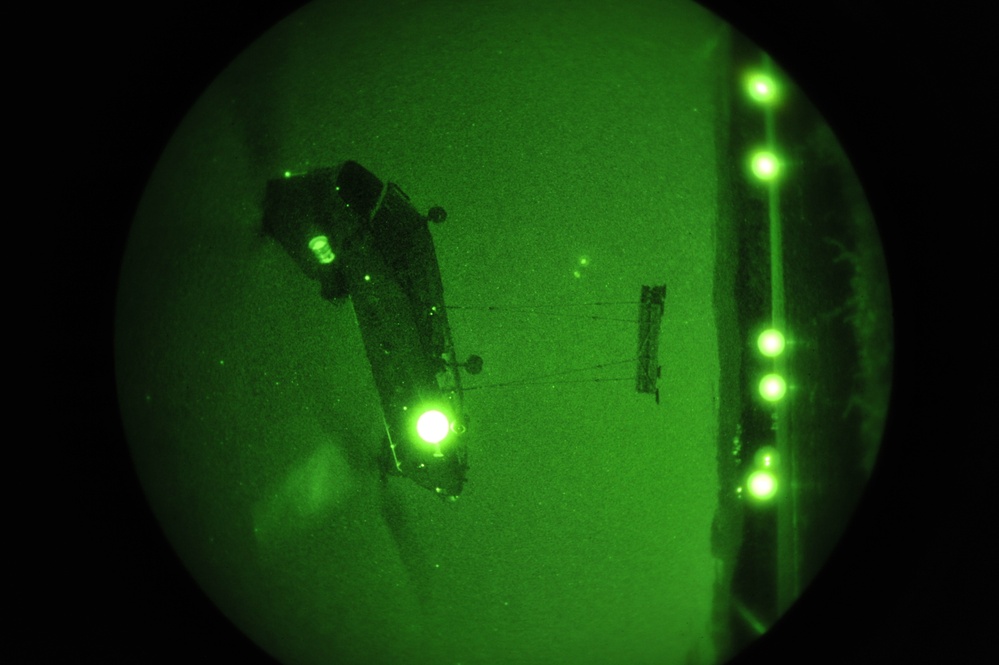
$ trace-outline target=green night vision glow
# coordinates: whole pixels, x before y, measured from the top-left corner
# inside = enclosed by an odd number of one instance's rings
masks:
[[[335,259],[335,254],[332,249],[326,236],[321,235],[313,238],[309,241],[308,245],[310,249],[315,255],[320,264],[331,264]]]
[[[436,444],[440,443],[447,435],[450,429],[450,424],[447,418],[441,411],[435,410],[428,410],[421,415],[418,420],[416,426],[418,435],[427,443]]]
[[[750,495],[754,498],[760,500],[768,500],[773,498],[777,492],[777,481],[774,475],[767,471],[755,471],[747,478],[747,485]]]
[[[885,479],[883,446],[912,420],[895,398],[896,339],[907,331],[891,303],[898,276],[886,263],[885,200],[855,168],[823,105],[842,102],[813,75],[809,92],[795,85],[796,52],[773,53],[697,1],[571,3],[547,2],[408,2],[306,4],[295,13],[283,5],[226,46],[225,59],[182,66],[175,76],[200,79],[174,127],[158,127],[151,147],[161,155],[130,202],[131,226],[115,223],[115,282],[101,345],[115,363],[107,404],[130,495],[142,534],[158,541],[147,572],[186,583],[182,603],[139,588],[136,601],[170,613],[141,638],[176,635],[178,617],[210,618],[226,642],[208,646],[278,663],[437,665],[481,663],[726,663],[775,650],[819,661],[781,625],[798,619],[797,600],[821,606],[826,570],[839,580],[837,542],[855,517],[871,523],[865,485]],[[850,108],[869,113],[868,84],[839,67]],[[857,615],[848,608],[836,637],[850,640]],[[205,633],[175,644],[177,653],[205,643]],[[841,34],[827,45],[856,56]],[[855,588],[827,603],[837,609]]]
[[[779,173],[780,169],[779,161],[773,153],[766,151],[760,151],[753,154],[751,161],[751,169],[754,176],[763,181],[769,181],[775,179]]]
[[[786,393],[786,383],[783,377],[777,374],[768,374],[761,379],[759,386],[760,395],[767,401],[776,402],[783,398]]]
[[[781,354],[785,347],[785,339],[781,332],[775,329],[769,329],[762,332],[757,339],[757,343],[760,353],[767,357],[775,357]]]
[[[772,446],[763,446],[754,454],[754,463],[758,469],[775,469],[779,462],[779,456],[776,449]]]
[[[765,74],[759,73],[754,73],[746,76],[746,88],[750,98],[759,103],[766,104],[773,103],[777,99],[778,89],[776,83],[773,78]]]

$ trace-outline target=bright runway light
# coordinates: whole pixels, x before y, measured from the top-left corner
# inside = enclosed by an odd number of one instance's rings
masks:
[[[772,402],[778,401],[784,397],[787,388],[785,380],[779,374],[768,374],[761,379],[759,386],[760,395],[766,400]]]
[[[775,80],[770,76],[758,72],[747,75],[745,79],[745,84],[747,92],[752,99],[757,102],[763,104],[770,104],[776,101],[778,93],[778,87]]]
[[[781,332],[775,329],[769,329],[762,332],[758,337],[757,344],[761,354],[767,357],[775,357],[781,354],[785,347],[785,340]]]
[[[752,497],[761,500],[768,500],[774,497],[777,492],[777,481],[773,474],[767,471],[756,471],[751,474],[747,480],[747,486]]]
[[[751,158],[751,168],[752,172],[759,180],[768,181],[773,180],[779,174],[780,166],[778,159],[773,153],[766,151],[760,151],[753,154]]]

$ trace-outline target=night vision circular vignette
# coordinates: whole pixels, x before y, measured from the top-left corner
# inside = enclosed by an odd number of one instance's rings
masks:
[[[720,18],[694,3],[678,2],[444,2],[314,3],[297,10],[251,45],[205,90],[166,146],[137,210],[122,266],[116,318],[116,363],[121,413],[135,468],[160,527],[194,580],[226,617],[261,649],[282,663],[723,663],[775,626],[820,572],[851,519],[877,460],[891,392],[892,318],[887,272],[877,228],[858,178],[828,124],[774,59]]]

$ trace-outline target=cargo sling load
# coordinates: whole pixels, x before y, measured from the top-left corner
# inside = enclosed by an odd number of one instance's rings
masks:
[[[580,334],[600,336],[590,326],[589,321],[602,321],[614,324],[627,323],[638,323],[638,341],[636,354],[619,361],[607,361],[584,367],[572,367],[568,362],[554,371],[488,384],[478,384],[465,390],[473,390],[543,386],[549,388],[562,384],[617,382],[634,383],[637,392],[654,395],[656,404],[660,404],[659,380],[661,376],[661,366],[657,357],[666,290],[666,285],[641,287],[640,300],[581,303],[551,303],[531,305],[487,305],[470,306],[450,305],[447,309],[485,312],[492,316],[512,315],[522,319],[525,315],[536,316],[568,317],[587,322],[587,329]],[[620,306],[633,307],[638,304],[638,318],[625,318],[607,310]],[[634,374],[606,376],[606,370],[614,370],[625,366],[637,367]],[[593,315],[579,314],[579,307],[596,308]],[[576,378],[587,373],[601,373],[590,378]]]
[[[640,393],[654,394],[657,405],[660,400],[659,396],[658,381],[661,375],[661,366],[658,361],[658,346],[661,322],[663,316],[666,287],[662,285],[651,287],[643,284],[639,306],[638,350],[637,355],[636,390]]]

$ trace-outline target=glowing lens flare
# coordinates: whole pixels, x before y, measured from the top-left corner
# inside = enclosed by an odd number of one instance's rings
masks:
[[[777,374],[768,374],[761,379],[759,386],[760,395],[766,400],[772,402],[776,402],[783,398],[786,393],[787,386],[783,377]]]
[[[435,410],[430,410],[423,413],[419,418],[416,425],[418,434],[426,443],[436,444],[443,440],[447,435],[450,429],[450,424],[447,418],[442,412]]]
[[[777,483],[776,479],[772,473],[765,471],[755,471],[747,478],[747,486],[752,497],[761,500],[768,500],[774,497],[777,492]]]
[[[781,332],[775,329],[769,329],[762,332],[758,337],[757,344],[761,354],[767,357],[775,357],[781,354],[785,347],[785,340]]]
[[[763,181],[769,181],[774,179],[778,176],[780,169],[779,161],[773,153],[765,151],[754,153],[751,159],[751,169],[754,176]]]

